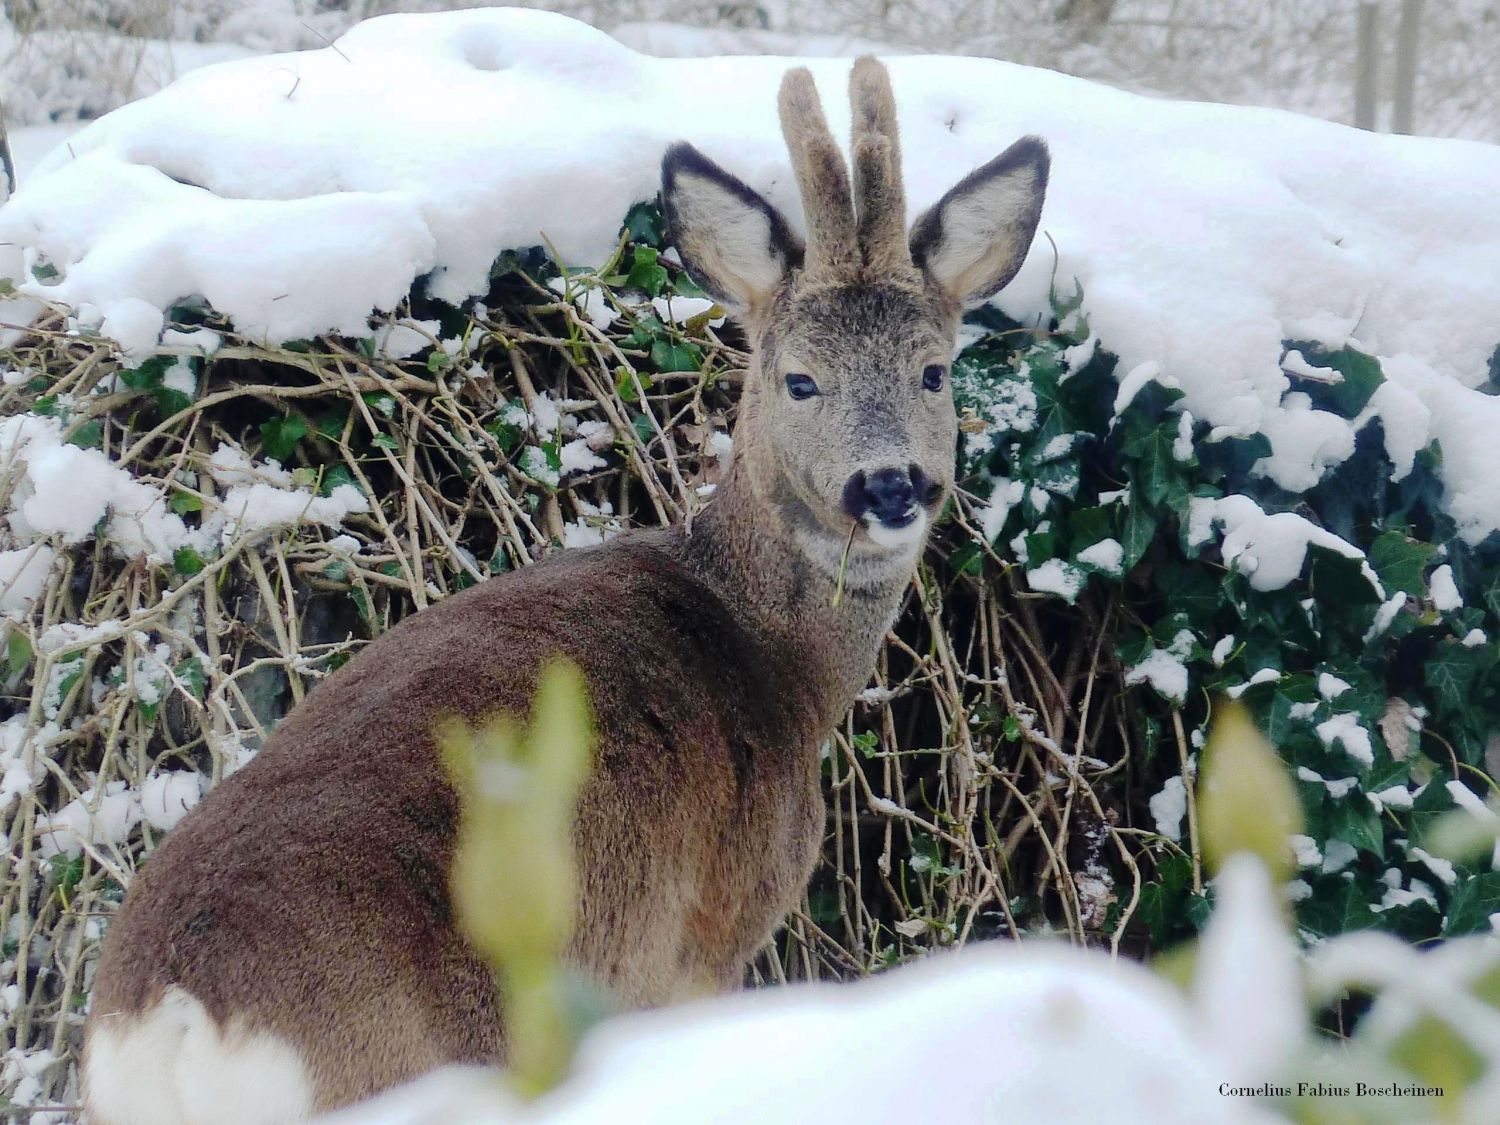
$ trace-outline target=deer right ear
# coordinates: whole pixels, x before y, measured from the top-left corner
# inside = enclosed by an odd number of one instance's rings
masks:
[[[970,173],[915,222],[910,237],[910,250],[914,263],[925,270],[954,303],[965,305],[986,301],[1014,277],[1024,261],[1036,232],[1045,198],[1050,163],[1047,147],[1039,137],[1024,137],[988,163]]]
[[[802,263],[803,245],[776,209],[759,194],[687,143],[676,143],[667,150],[662,163],[662,198],[671,236],[688,273],[710,296],[735,314],[764,304],[790,270]]]

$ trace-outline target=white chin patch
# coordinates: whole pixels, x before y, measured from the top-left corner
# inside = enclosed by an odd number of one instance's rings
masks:
[[[891,528],[867,515],[863,520],[868,535],[872,542],[882,547],[893,548],[905,547],[920,543],[926,535],[928,520],[926,512],[918,509],[915,518],[906,526],[899,528]]]

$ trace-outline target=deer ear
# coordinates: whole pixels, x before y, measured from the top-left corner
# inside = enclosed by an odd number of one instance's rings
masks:
[[[916,221],[909,238],[913,263],[924,269],[952,300],[960,304],[978,303],[992,296],[1014,277],[1026,257],[1037,228],[1045,196],[1050,156],[1042,139],[1026,136],[958,183]]]
[[[676,143],[667,150],[662,163],[662,200],[671,235],[687,270],[697,283],[733,313],[742,313],[765,302],[788,272],[802,262],[803,246],[778,211],[759,194],[687,143]]]

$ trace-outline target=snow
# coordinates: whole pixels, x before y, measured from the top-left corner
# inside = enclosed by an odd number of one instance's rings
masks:
[[[1126,670],[1124,681],[1128,684],[1147,683],[1164,698],[1180,703],[1186,699],[1189,680],[1185,659],[1192,651],[1194,636],[1190,630],[1180,630],[1167,648],[1156,648],[1142,661]]]
[[[1187,804],[1186,788],[1182,775],[1176,775],[1167,779],[1162,789],[1149,799],[1148,806],[1158,833],[1174,841],[1180,841],[1182,820],[1186,814]]]
[[[660,319],[670,323],[685,324],[694,318],[708,312],[716,306],[711,300],[699,297],[681,296],[651,298],[651,306]],[[711,319],[707,322],[710,327],[722,326],[726,318],[722,315]]]
[[[1123,548],[1117,539],[1106,538],[1079,552],[1076,557],[1078,562],[1096,567],[1105,572],[1117,576],[1122,573],[1123,555]]]
[[[1324,672],[1318,675],[1317,682],[1317,690],[1322,699],[1332,701],[1351,689],[1351,685],[1346,681],[1330,673]]]
[[[1321,870],[1325,874],[1337,873],[1347,867],[1356,859],[1358,854],[1357,849],[1345,841],[1338,839],[1330,838],[1326,843],[1324,859]]]
[[[1281,365],[1284,372],[1324,384],[1335,385],[1343,382],[1343,375],[1337,369],[1311,364],[1298,349],[1290,349],[1283,359]]]
[[[1157,381],[1170,388],[1177,389],[1181,386],[1173,376],[1163,376],[1161,362],[1149,360],[1130,368],[1120,381],[1113,409],[1116,417],[1120,416],[1129,406],[1148,382]]]
[[[56,553],[51,547],[40,543],[29,547],[0,552],[0,613],[26,613],[44,586]]]
[[[1297,778],[1310,783],[1324,785],[1332,798],[1341,799],[1358,786],[1358,778],[1348,777],[1336,779],[1328,779],[1306,766],[1299,766],[1296,771]]]
[[[1409,849],[1409,855],[1422,863],[1447,886],[1452,886],[1457,882],[1458,876],[1453,863],[1446,859],[1434,856],[1418,846],[1413,845]]]
[[[211,553],[216,539],[309,522],[336,528],[347,515],[368,511],[368,501],[355,485],[340,485],[326,497],[290,487],[291,477],[274,462],[253,467],[243,451],[220,446],[208,463],[208,474],[227,489],[216,507],[197,529],[189,529],[180,516],[168,510],[162,489],[141,482],[98,450],[81,448],[61,441],[62,427],[58,419],[22,413],[0,420],[0,463],[20,465],[24,470],[12,493],[11,532],[27,546],[0,554],[0,581],[10,581],[9,589],[0,590],[0,609],[23,609],[37,593],[52,559],[51,548],[34,543],[56,534],[65,545],[90,539],[102,520],[110,549],[127,558],[143,556],[156,563],[170,561],[178,548],[189,547],[204,555]]]
[[[1371,626],[1363,638],[1366,645],[1383,633],[1390,625],[1400,610],[1405,606],[1406,596],[1403,592],[1398,591],[1383,603],[1377,611]]]
[[[1331,748],[1338,744],[1353,760],[1366,767],[1373,765],[1373,750],[1369,731],[1360,725],[1358,715],[1354,713],[1341,713],[1317,725],[1315,730],[1323,744]]]
[[[1087,583],[1087,573],[1059,559],[1051,559],[1025,571],[1028,584],[1034,592],[1055,594],[1072,604]]]
[[[1455,804],[1475,819],[1483,830],[1494,835],[1495,839],[1491,854],[1491,868],[1500,871],[1500,813],[1488,805],[1461,781],[1449,780],[1445,786]],[[3,794],[0,794],[0,803],[3,803]]]
[[[1323,862],[1323,855],[1316,842],[1313,838],[1302,834],[1294,834],[1289,837],[1289,841],[1293,849],[1294,857],[1300,869],[1320,867]]]
[[[7,136],[11,151],[18,184],[25,184],[36,167],[56,148],[67,145],[71,137],[83,126],[79,122],[49,125],[33,126],[9,130]]]
[[[1412,793],[1405,785],[1395,785],[1366,795],[1377,812],[1382,812],[1387,808],[1404,811],[1412,809],[1414,798]]]
[[[1282,921],[1273,885],[1264,867],[1249,854],[1230,855],[1215,879],[1215,923],[1206,928],[1197,950],[1199,962],[1192,987],[1208,1040],[1216,1045],[1224,1066],[1223,1077],[1236,1085],[1255,1085],[1283,1075],[1303,1037],[1303,992],[1297,946]]]
[[[1435,893],[1429,884],[1414,877],[1410,880],[1409,887],[1405,889],[1401,888],[1402,875],[1398,869],[1389,868],[1384,872],[1383,880],[1387,887],[1380,903],[1371,907],[1377,913],[1394,908],[1413,905],[1423,901],[1435,910],[1440,909]]]
[[[1183,411],[1179,416],[1178,431],[1173,441],[1172,452],[1174,460],[1184,463],[1191,461],[1194,457],[1193,431],[1194,421],[1193,415],[1188,411]]]
[[[1195,545],[1210,538],[1214,524],[1223,524],[1224,536],[1221,551],[1225,562],[1248,576],[1253,589],[1266,591],[1284,588],[1300,576],[1309,546],[1318,546],[1361,561],[1362,573],[1383,598],[1384,590],[1360,549],[1294,512],[1267,513],[1251,498],[1234,495],[1218,499],[1195,497],[1190,500],[1189,538]]]
[[[1473,545],[1496,529],[1500,505],[1500,444],[1492,439],[1500,429],[1500,397],[1476,393],[1448,376],[1446,371],[1418,355],[1402,353],[1383,358],[1383,370],[1390,381],[1384,386],[1399,386],[1422,410],[1408,412],[1402,424],[1412,429],[1403,438],[1403,448],[1421,448],[1434,439],[1441,443],[1443,458],[1441,476],[1445,486],[1444,504],[1459,526],[1460,535]],[[1418,423],[1425,423],[1425,430],[1416,430]]]
[[[348,484],[340,485],[327,497],[316,497],[308,490],[284,490],[265,484],[232,488],[222,506],[229,519],[225,531],[226,542],[239,533],[266,531],[305,522],[337,527],[348,514],[368,511],[368,503],[357,487]]]
[[[409,320],[381,326],[373,335],[375,354],[398,360],[408,358],[432,347],[434,340],[441,334],[441,323],[436,320]]]
[[[986,388],[985,413],[996,429],[1004,433],[1026,433],[1034,429],[1037,419],[1038,402],[1035,391],[1030,383],[1017,380],[1006,380]]]
[[[115,845],[123,843],[142,818],[140,798],[123,780],[107,782],[102,794],[95,788],[88,789],[57,812],[36,817],[36,829],[39,855],[45,859],[60,855],[71,858],[79,855],[85,842]]]
[[[1023,481],[1002,477],[994,479],[989,501],[978,513],[980,530],[986,541],[993,543],[997,540],[1012,509],[1024,498],[1025,486]]]
[[[164,833],[172,829],[201,798],[203,775],[185,769],[158,773],[146,779],[140,791],[140,803],[142,818],[153,828]]]
[[[1434,607],[1440,611],[1447,612],[1461,608],[1464,603],[1454,581],[1451,566],[1446,564],[1435,569],[1430,578],[1430,592]]]
[[[610,304],[603,291],[597,287],[575,286],[567,278],[559,277],[548,280],[547,287],[571,300],[596,329],[606,329],[618,318],[618,314]]]
[[[41,653],[55,655],[67,650],[75,651],[95,646],[123,635],[124,627],[118,619],[108,619],[95,625],[87,625],[80,622],[60,622],[49,627],[37,637],[35,647]],[[146,634],[135,634],[142,637]]]
[[[1313,408],[1310,398],[1304,392],[1291,392],[1282,397],[1281,410],[1268,413],[1261,428],[1272,446],[1272,455],[1258,461],[1251,470],[1256,474],[1268,477],[1280,487],[1289,491],[1302,492],[1313,488],[1329,468],[1343,462],[1354,452],[1355,442],[1354,428],[1349,421],[1334,413]]]
[[[625,210],[656,192],[657,161],[666,144],[685,135],[801,222],[775,114],[775,87],[788,62],[780,57],[650,59],[557,14],[517,10],[482,10],[370,19],[324,50],[235,61],[193,72],[163,92],[106,115],[47,158],[0,214],[0,237],[44,254],[65,273],[44,295],[95,309],[132,350],[148,346],[162,307],[200,293],[252,336],[281,340],[332,330],[365,337],[371,310],[389,311],[422,275],[432,296],[456,303],[483,292],[499,251],[549,241],[569,264],[596,265],[607,259]],[[1495,430],[1500,403],[1479,393],[1500,321],[1500,149],[1469,142],[1377,135],[1275,111],[1145,98],[1058,74],[985,59],[928,57],[890,59],[901,111],[909,204],[914,213],[1013,138],[1032,131],[1049,139],[1055,159],[1043,229],[1057,243],[1056,278],[1081,283],[1090,332],[1121,357],[1122,392],[1158,376],[1181,384],[1187,409],[1215,435],[1267,432],[1274,451],[1259,470],[1283,487],[1303,488],[1352,449],[1354,423],[1312,408],[1284,371],[1283,338],[1300,336],[1341,347],[1354,331],[1428,420],[1383,391],[1380,419],[1412,418],[1400,435],[1386,428],[1398,474],[1423,436],[1444,441],[1448,508],[1472,538],[1500,526],[1500,448],[1479,438]],[[1045,316],[1055,263],[1050,250],[1033,254],[998,304],[1022,322]],[[847,133],[844,60],[812,60],[836,135]]]
[[[293,477],[273,459],[256,466],[241,449],[221,443],[208,461],[208,475],[226,490],[215,513],[205,523],[196,537],[200,540],[218,535],[226,544],[237,536],[256,536],[278,528],[308,523],[337,529],[349,515],[369,511],[368,499],[357,486],[345,483],[332,489],[327,497],[315,496],[310,490],[291,487]],[[184,535],[184,542],[196,538]]]
[[[1225,693],[1231,698],[1236,699],[1243,695],[1249,688],[1264,683],[1275,682],[1281,678],[1282,673],[1276,668],[1267,667],[1258,669],[1246,682],[1230,686]]]
[[[566,1084],[526,1106],[482,1068],[448,1068],[368,1104],[327,1117],[322,1125],[489,1125],[520,1121],[549,1125],[641,1120],[643,1105],[658,1125],[746,1125],[773,1120],[856,1121],[885,1125],[931,1120],[1022,1123],[1108,1121],[1121,1125],[1268,1121],[1252,1099],[1221,1097],[1216,1089],[1226,1076],[1257,1073],[1299,1041],[1301,1006],[1271,1010],[1297,966],[1282,942],[1261,941],[1277,917],[1234,889],[1220,896],[1246,930],[1237,934],[1209,922],[1200,992],[1193,1002],[1137,964],[1059,945],[987,943],[848,984],[797,984],[610,1019],[588,1034]],[[942,1074],[941,1084],[888,1081],[892,1074]],[[890,1028],[941,1028],[941,1034],[892,1035]],[[839,1043],[840,1066],[828,1070],[827,1045]],[[1254,1025],[1240,1000],[1254,1004]]]
[[[61,442],[61,425],[56,419],[21,413],[0,420],[0,463],[21,465],[25,469],[12,494],[11,530],[23,540],[39,540],[56,533],[64,544],[76,544],[91,536],[97,524],[109,517],[106,529],[111,547],[127,558],[145,554],[157,563],[171,558],[173,550],[191,537],[180,516],[169,512],[160,493],[135,479],[98,450],[84,449]],[[29,582],[38,578],[28,567]]]

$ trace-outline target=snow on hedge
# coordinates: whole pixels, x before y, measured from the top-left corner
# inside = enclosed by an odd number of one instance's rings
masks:
[[[26,412],[0,420],[0,465],[21,468],[8,520],[12,536],[29,545],[0,553],[0,582],[8,583],[0,594],[0,609],[19,609],[30,604],[53,557],[48,540],[57,535],[65,545],[84,541],[106,518],[105,537],[114,550],[124,557],[144,556],[157,563],[170,561],[179,550],[190,549],[204,556],[239,532],[255,533],[306,522],[336,528],[347,515],[368,510],[368,499],[352,484],[340,484],[324,498],[294,486],[293,477],[273,460],[254,467],[242,451],[222,444],[210,460],[208,474],[224,490],[212,515],[192,530],[156,489],[142,483],[100,450],[80,448],[63,440],[61,424],[54,418]]]
[[[487,290],[491,265],[502,250],[549,242],[568,263],[597,264],[608,255],[628,206],[654,195],[663,147],[686,136],[801,220],[775,113],[775,88],[789,61],[778,58],[651,59],[563,16],[515,9],[381,17],[356,27],[328,49],[238,61],[193,72],[162,93],[109,114],[54,153],[0,214],[0,241],[19,241],[45,276],[24,288],[103,316],[103,330],[142,357],[154,347],[163,309],[188,296],[203,296],[248,334],[278,341],[332,331],[367,337],[370,311],[392,309],[420,277],[432,295],[456,304]],[[1219,438],[1265,432],[1273,447],[1257,472],[1297,492],[1352,454],[1356,430],[1378,416],[1398,477],[1431,439],[1442,441],[1448,508],[1471,543],[1500,526],[1500,401],[1475,390],[1487,379],[1500,313],[1500,149],[1478,143],[1375,135],[1276,111],[1152,99],[991,59],[892,58],[912,212],[1020,134],[1039,133],[1053,146],[1053,178],[1037,248],[998,304],[1022,321],[1047,320],[1050,288],[1081,284],[1090,331],[1120,356],[1122,372],[1153,364],[1181,383],[1187,409]],[[1340,377],[1283,350],[1287,339],[1381,355],[1388,383],[1353,421],[1313,407],[1298,385]],[[812,60],[835,132],[847,131],[846,61]]]

